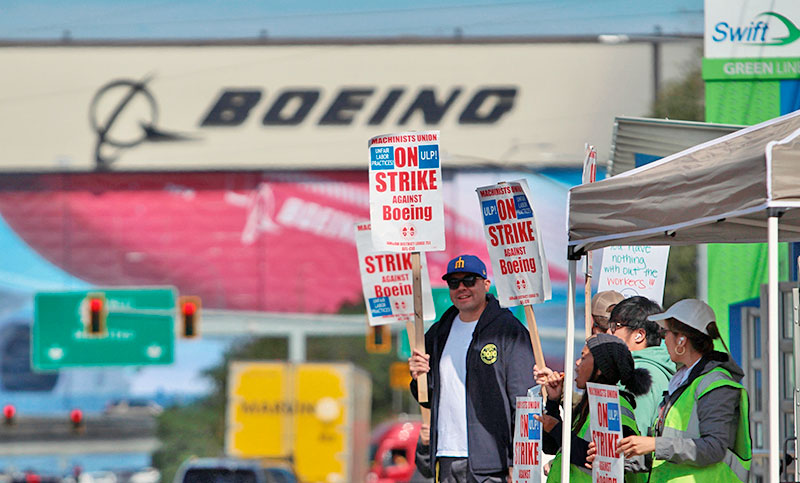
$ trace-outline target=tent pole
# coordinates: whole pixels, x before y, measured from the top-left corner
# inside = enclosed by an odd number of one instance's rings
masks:
[[[574,335],[575,327],[575,298],[576,276],[576,260],[569,260],[569,271],[568,278],[566,334],[564,363],[563,404],[562,443],[561,476],[563,482],[569,482],[571,441],[573,380]]]
[[[780,428],[779,424],[781,411],[780,412],[779,345],[781,334],[778,318],[778,217],[770,213],[768,221],[768,338],[769,356],[768,360],[769,382],[769,481],[780,482]]]

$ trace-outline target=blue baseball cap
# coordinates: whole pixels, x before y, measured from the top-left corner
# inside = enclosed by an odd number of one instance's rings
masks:
[[[442,277],[443,280],[447,280],[451,275],[458,273],[472,273],[487,279],[486,265],[476,256],[464,254],[457,257],[448,262],[447,267],[447,272]]]

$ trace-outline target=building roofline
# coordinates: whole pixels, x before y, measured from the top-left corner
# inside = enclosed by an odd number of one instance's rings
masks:
[[[265,37],[225,39],[43,39],[36,40],[0,39],[0,47],[237,47],[266,46],[369,46],[414,45],[474,45],[584,43],[612,43],[671,42],[693,40],[702,40],[702,34],[680,34],[678,35],[621,35],[605,36],[593,35],[571,36],[479,36],[457,37],[400,37],[378,38],[357,37],[347,38],[281,38]],[[609,42],[608,38],[617,39]]]

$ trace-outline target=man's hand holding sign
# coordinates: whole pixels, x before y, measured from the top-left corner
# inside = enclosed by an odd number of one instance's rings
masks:
[[[376,136],[369,141],[370,179],[370,213],[373,247],[379,251],[411,253],[414,302],[415,328],[413,336],[415,352],[425,355],[420,251],[437,251],[445,249],[444,212],[441,190],[441,167],[439,153],[439,131],[427,131]],[[419,376],[419,402],[427,402],[427,375],[424,371]]]

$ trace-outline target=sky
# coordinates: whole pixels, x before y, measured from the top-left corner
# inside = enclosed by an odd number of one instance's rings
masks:
[[[263,37],[279,39],[300,38],[357,38],[480,36],[560,36],[610,34],[701,34],[703,30],[703,0],[540,0],[518,1],[456,0],[409,0],[401,2],[354,0],[193,0],[6,0],[0,3],[0,40],[55,40],[67,37],[74,40],[199,39],[239,39]]]

